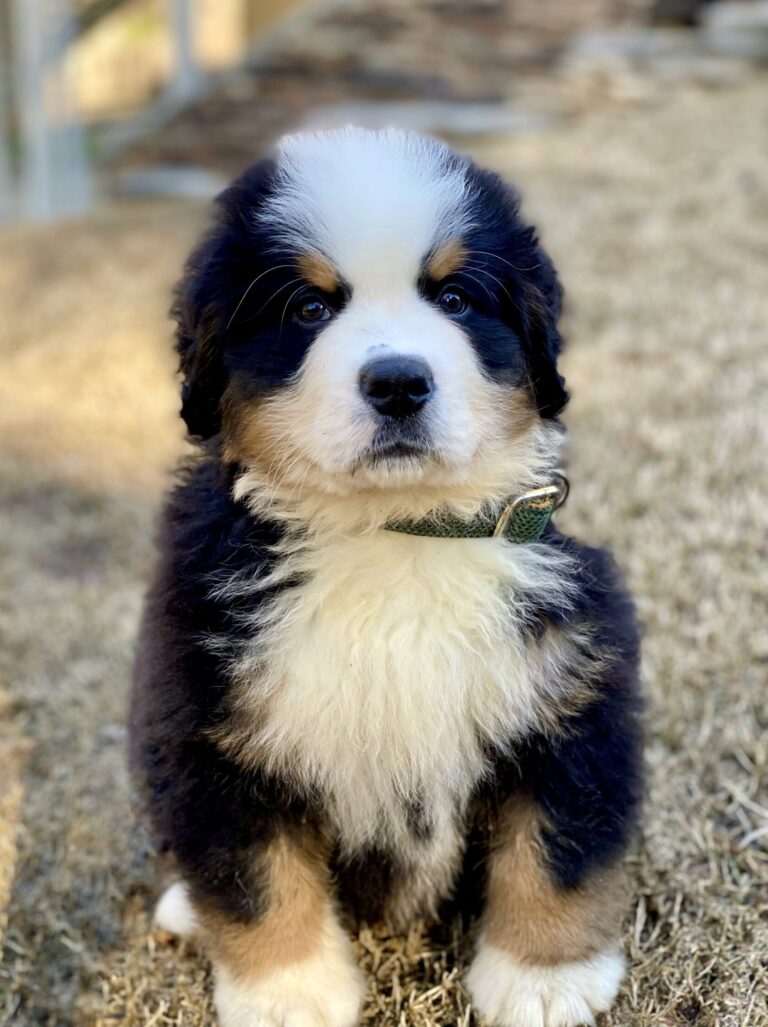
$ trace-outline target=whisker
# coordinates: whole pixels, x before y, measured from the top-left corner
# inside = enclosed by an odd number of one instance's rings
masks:
[[[275,452],[265,473],[265,480],[269,482],[273,480],[272,475],[278,463],[282,461],[283,456],[278,447],[276,452]]]
[[[277,500],[280,491],[296,467],[301,466],[302,461],[306,461],[304,454],[300,452],[297,452],[284,462],[281,469],[283,473],[274,481],[272,491],[267,498],[266,505],[266,510],[271,510]],[[301,481],[302,486],[306,472]]]
[[[283,269],[293,268],[293,264],[287,264],[283,265],[278,265],[268,268],[257,276],[249,285],[238,303],[232,315],[227,323],[225,331],[229,329],[243,303],[249,294],[254,285],[263,277],[270,272]]]
[[[288,283],[293,285],[295,281],[302,281],[302,283],[289,297],[283,309],[279,330],[281,336],[285,317],[288,308],[292,300],[304,287],[302,279],[294,279],[294,282]]]
[[[510,266],[514,270],[523,272],[526,271],[531,271],[541,267],[541,263],[538,263],[529,267],[521,267],[514,264],[505,258],[497,254],[487,251],[472,250],[473,253],[490,257],[503,262]]]
[[[275,298],[282,291],[298,282],[302,283],[297,292],[304,287],[304,281],[301,277],[297,277],[285,283],[273,292],[270,296],[254,315],[246,320],[251,321],[259,317],[259,316],[264,310]]]
[[[498,285],[507,296],[511,302],[514,302],[511,295],[502,282],[494,275],[486,269],[475,262],[467,261],[466,263],[479,273],[485,274],[485,275],[498,284]]]
[[[298,490],[296,496],[296,503],[300,502],[303,489],[307,478],[312,467],[312,464],[308,461],[303,475],[299,484]]]
[[[464,271],[465,276],[476,283],[481,288],[485,291],[491,301],[493,301],[494,297],[490,290],[478,279],[468,272]]]
[[[284,461],[284,455],[280,449],[276,453],[264,478],[265,489],[264,494],[266,502],[265,507],[268,511],[272,507],[281,484],[286,474]],[[275,468],[275,473],[273,478],[273,468]]]

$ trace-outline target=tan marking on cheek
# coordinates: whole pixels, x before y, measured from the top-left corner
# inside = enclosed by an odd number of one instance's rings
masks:
[[[296,261],[299,272],[306,281],[327,293],[333,293],[337,291],[340,284],[338,274],[329,260],[318,252],[310,252],[299,256]]]
[[[529,390],[524,386],[499,385],[479,376],[470,391],[470,403],[474,420],[486,443],[498,450],[507,451],[510,446],[526,448],[529,443],[533,454],[541,421]]]
[[[279,396],[262,399],[248,399],[239,395],[235,387],[230,385],[222,401],[222,454],[225,461],[239,463],[266,471],[270,468],[277,470],[282,449],[279,435],[275,427],[272,407],[280,402]]]
[[[257,400],[249,403],[239,397],[235,388],[231,384],[224,395],[222,402],[222,454],[225,461],[248,464],[259,463],[266,454],[272,441],[264,423],[261,408],[262,404]]]
[[[543,817],[530,799],[520,797],[508,802],[502,811],[494,847],[489,862],[487,904],[484,923],[484,936],[489,943],[509,953],[520,962],[536,965],[551,965],[581,961],[602,952],[618,938],[625,904],[625,877],[621,865],[597,871],[578,889],[563,889],[555,883],[546,868],[544,845],[542,839]]]
[[[538,414],[533,398],[527,389],[516,386],[507,386],[508,397],[503,407],[504,411],[504,436],[511,441],[518,439],[525,433],[534,428],[539,419]]]
[[[320,839],[308,833],[300,837],[281,836],[270,845],[267,855],[266,911],[249,924],[237,923],[212,910],[202,910],[200,915],[207,950],[215,963],[224,967],[234,977],[241,980],[255,980],[281,968],[309,958],[320,951],[324,924],[331,905],[330,890],[330,874],[327,867],[328,852]]]
[[[440,281],[457,271],[466,261],[468,254],[466,248],[460,239],[451,239],[445,243],[441,244],[429,259],[427,266],[427,274],[433,281]]]

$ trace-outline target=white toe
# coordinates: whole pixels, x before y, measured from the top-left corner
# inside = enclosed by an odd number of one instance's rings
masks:
[[[493,1027],[577,1027],[594,1023],[594,1014],[607,1010],[615,1000],[624,972],[625,965],[622,955],[614,950],[582,962],[547,966],[532,966],[520,963],[504,952],[481,941],[466,980],[474,1007]]]
[[[548,1027],[570,1027],[575,1024],[593,1026],[595,1022],[592,1010],[587,1002],[576,992],[555,994],[549,1005],[547,1021]]]

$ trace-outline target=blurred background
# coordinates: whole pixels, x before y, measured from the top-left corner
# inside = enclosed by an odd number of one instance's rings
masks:
[[[133,809],[125,769],[125,708],[136,622],[152,559],[152,525],[183,449],[168,308],[184,256],[206,223],[210,198],[285,131],[345,124],[400,125],[441,136],[515,182],[561,273],[567,296],[563,369],[574,397],[566,413],[572,493],[560,525],[590,543],[611,545],[636,594],[645,632],[644,672],[649,694],[648,807],[643,833],[628,861],[635,897],[624,935],[632,974],[608,1023],[614,1027],[765,1027],[768,1023],[768,519],[765,497],[768,384],[768,2],[761,0],[131,0],[0,0],[0,942],[0,1023],[18,1025],[213,1025],[207,969],[199,954],[149,930],[154,878],[151,846]],[[418,923],[406,938],[367,928],[357,944],[372,985],[363,1023],[396,1027],[468,1027],[476,1022],[459,982],[472,937]]]

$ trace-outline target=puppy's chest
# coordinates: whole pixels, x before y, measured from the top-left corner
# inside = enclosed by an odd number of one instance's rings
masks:
[[[410,832],[415,809],[428,830],[445,833],[483,771],[485,742],[501,742],[527,727],[535,715],[537,684],[522,635],[518,604],[522,599],[520,549],[492,540],[424,540],[382,531],[374,537],[350,540],[303,556],[303,584],[283,591],[255,627],[253,668],[245,695],[253,700],[252,746],[264,763],[321,793],[350,848]]]

